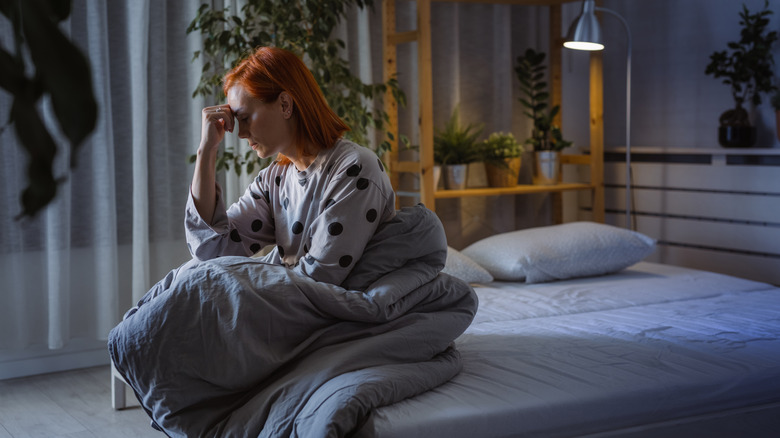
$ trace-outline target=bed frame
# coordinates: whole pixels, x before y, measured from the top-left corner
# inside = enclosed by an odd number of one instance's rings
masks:
[[[417,31],[397,32],[395,0],[383,0],[382,10],[383,22],[384,76],[385,82],[397,75],[396,49],[398,45],[417,41],[418,73],[420,112],[420,148],[419,161],[401,161],[397,140],[393,142],[388,161],[392,183],[399,197],[413,196],[435,212],[435,199],[534,193],[552,193],[558,196],[565,191],[589,191],[591,195],[592,221],[604,222],[603,145],[603,98],[602,55],[598,52],[591,53],[590,70],[590,141],[589,154],[563,154],[561,163],[589,167],[589,182],[561,183],[549,186],[533,185],[519,185],[507,188],[471,188],[464,190],[435,190],[433,176],[433,139],[434,135],[433,116],[433,97],[431,51],[431,1],[457,1],[490,4],[536,5],[549,6],[550,65],[552,105],[561,105],[561,62],[562,42],[561,4],[577,0],[417,0]],[[395,139],[399,139],[398,118],[398,104],[389,92],[385,100],[386,111],[389,115],[390,126],[388,130]],[[411,194],[400,189],[399,178],[402,173],[417,174],[420,179],[420,192]],[[561,125],[561,113],[556,116],[556,124]]]

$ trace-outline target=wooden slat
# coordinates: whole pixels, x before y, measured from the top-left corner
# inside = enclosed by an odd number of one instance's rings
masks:
[[[780,260],[757,256],[714,251],[704,249],[659,245],[654,254],[645,259],[649,261],[663,263],[720,273],[758,281],[762,281],[776,285],[780,285]]]
[[[491,188],[475,188],[463,190],[440,190],[435,192],[435,198],[456,198],[461,197],[484,196],[513,195],[519,194],[542,193],[549,193],[576,190],[589,190],[594,189],[592,185],[584,183],[565,183],[561,184],[547,186],[539,185],[520,185],[513,187]]]
[[[402,161],[398,161],[391,164],[391,170],[393,172],[418,173],[420,172],[420,163],[418,162]]]
[[[387,36],[387,42],[390,44],[395,45],[417,41],[419,35],[417,31],[409,31],[407,32],[392,33]]]
[[[561,154],[561,163],[563,164],[586,165],[590,165],[592,160],[590,156],[588,155]]]
[[[633,188],[633,210],[653,215],[665,215],[673,217],[687,217],[692,219],[770,224],[774,226],[780,226],[780,197],[748,194],[649,189]],[[625,187],[607,189],[606,205],[609,210],[625,210]]]
[[[396,45],[390,42],[390,36],[396,34],[396,13],[395,0],[383,0],[382,5],[383,27],[383,56],[384,62],[383,78],[384,83],[397,76],[397,52]],[[384,99],[384,109],[388,116],[388,124],[387,131],[392,134],[394,140],[390,140],[391,145],[391,149],[384,159],[387,166],[392,169],[394,165],[398,160],[398,140],[399,136],[398,119],[398,104],[391,91],[388,90],[385,94]],[[392,187],[398,190],[400,181],[398,173],[390,171],[389,175]],[[399,200],[400,199],[396,198],[396,208],[400,207]]]
[[[647,216],[637,216],[636,221],[636,230],[656,239],[682,245],[706,247],[716,249],[725,252],[732,252],[751,253],[769,256],[780,260],[780,250],[775,242],[780,242],[780,228],[770,228],[747,224],[716,222]],[[619,221],[620,225],[625,225],[625,217]],[[623,215],[621,211],[617,216]]]
[[[603,67],[601,51],[591,53],[589,70],[590,76],[589,95],[590,105],[589,109],[590,125],[590,155],[591,159],[590,176],[590,181],[594,186],[593,197],[591,205],[593,214],[593,220],[597,222],[604,222],[605,218],[604,213],[604,191],[603,187],[604,179],[603,154],[604,146],[603,109]]]
[[[547,6],[558,5],[581,0],[432,0],[430,1],[443,2],[455,2],[466,3],[489,4],[506,4],[528,6]]]
[[[778,172],[778,168],[773,166],[745,166],[737,165],[723,166],[692,164],[637,163],[632,163],[633,185],[704,190],[714,190],[765,193],[775,193],[780,194],[780,187],[773,183]],[[625,163],[608,163],[605,175],[605,183],[610,184],[625,185]]]
[[[421,202],[430,209],[435,209],[433,170],[434,163],[433,152],[434,125],[433,118],[433,101],[431,37],[431,7],[430,0],[417,0],[417,27],[419,34],[419,39],[417,44],[418,58],[419,91],[420,107],[420,134]]]

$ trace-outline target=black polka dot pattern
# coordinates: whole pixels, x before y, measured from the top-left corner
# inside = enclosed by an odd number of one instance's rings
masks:
[[[295,221],[291,229],[294,235],[295,234],[300,234],[303,230],[304,226],[303,225],[300,221]]]
[[[347,176],[351,177],[355,177],[360,174],[360,172],[362,168],[358,164],[354,164],[348,168],[346,172]]]
[[[365,178],[359,178],[356,185],[359,190],[365,190],[369,185],[369,180]]]
[[[315,260],[313,256],[309,255],[307,255],[304,259],[305,262],[310,265],[314,264]]]
[[[251,197],[252,195],[253,199],[258,200],[262,198],[262,196],[258,194],[253,191],[251,191]]]
[[[283,258],[285,253],[284,249],[281,245],[277,245],[277,249],[279,254],[279,256]]]
[[[346,256],[342,256],[339,260],[339,265],[343,268],[349,267],[352,262],[352,257],[348,255],[344,255]]]
[[[343,226],[342,224],[338,222],[333,222],[335,223],[331,223],[328,227],[328,231],[332,236],[336,236],[341,234],[343,231]]]
[[[385,170],[385,168],[381,160],[382,159],[377,159],[377,161],[380,171],[384,172]]]
[[[276,176],[275,180],[275,184],[278,186],[280,186],[281,180],[281,176]]]
[[[270,192],[267,190],[266,189],[263,193],[264,199],[265,197],[266,202],[270,204],[271,201],[270,196]]]
[[[378,214],[376,210],[376,209],[371,208],[366,214],[366,218],[369,223],[373,223],[377,218]]]
[[[251,227],[253,232],[257,232],[261,230],[263,226],[263,222],[261,220],[257,219],[252,222]]]
[[[286,210],[288,207],[290,202],[289,198],[285,198],[283,202],[283,208]]]
[[[241,242],[241,237],[237,229],[233,229],[232,231],[231,229],[230,236],[231,240],[235,242]]]
[[[257,243],[255,243],[250,246],[250,250],[253,254],[258,252],[261,248],[261,245]]]

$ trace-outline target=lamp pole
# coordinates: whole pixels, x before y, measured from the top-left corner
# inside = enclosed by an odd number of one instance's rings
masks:
[[[632,180],[631,176],[631,64],[632,42],[631,33],[626,20],[621,16],[615,12],[609,9],[597,6],[595,10],[607,13],[617,18],[623,24],[627,37],[626,60],[626,222],[626,228],[633,229],[631,217],[632,208],[631,191]]]
[[[632,210],[631,191],[631,65],[632,39],[630,29],[626,20],[614,11],[603,7],[595,6],[595,0],[583,0],[582,11],[570,28],[567,40],[564,44],[565,47],[578,50],[603,50],[604,46],[601,40],[601,30],[594,13],[600,11],[616,17],[622,24],[627,35],[626,58],[626,225],[627,229],[633,229],[631,217]]]

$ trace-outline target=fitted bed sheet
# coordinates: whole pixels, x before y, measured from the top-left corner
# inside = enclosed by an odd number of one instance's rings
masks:
[[[463,359],[463,371],[449,383],[416,397],[375,410],[357,436],[398,437],[437,437],[580,436],[619,430],[636,430],[656,424],[673,424],[687,418],[699,419],[699,433],[726,413],[749,412],[780,405],[780,289],[770,285],[708,272],[643,262],[621,272],[607,276],[539,284],[496,282],[475,286],[481,305],[472,326],[455,341]],[[761,425],[764,431],[780,426],[775,414]]]

